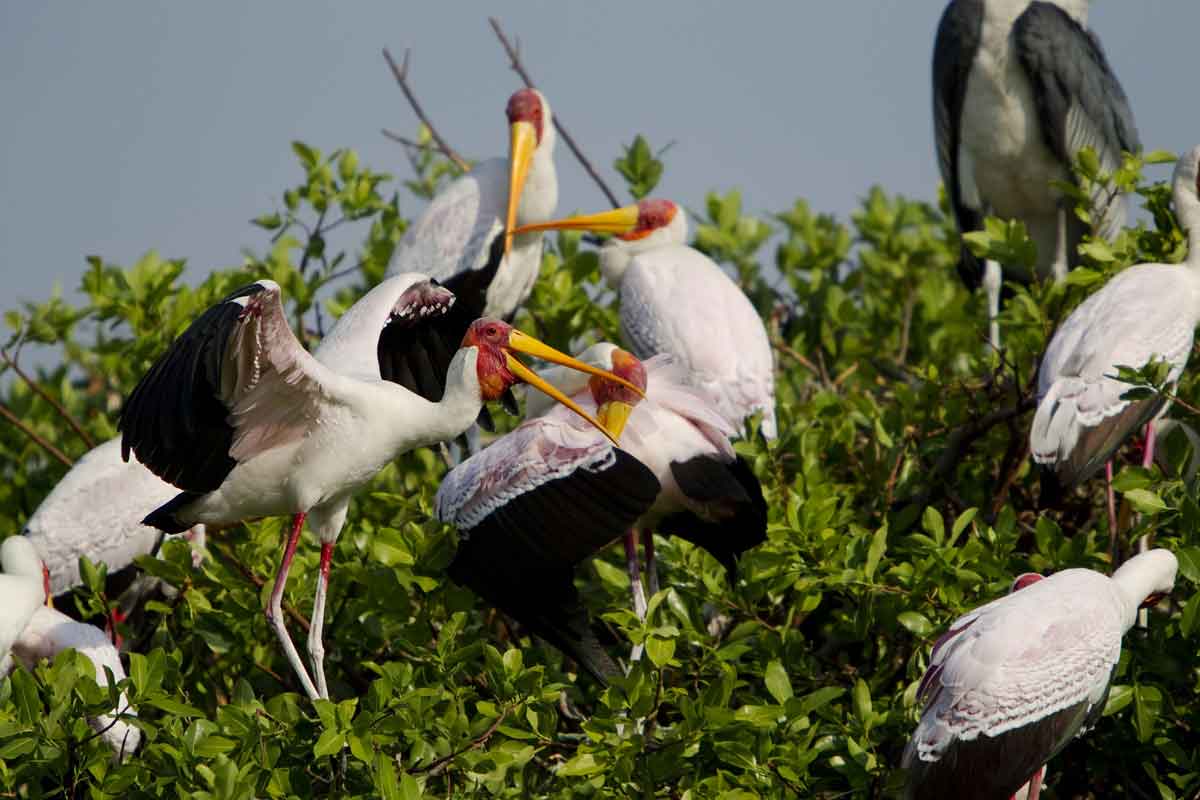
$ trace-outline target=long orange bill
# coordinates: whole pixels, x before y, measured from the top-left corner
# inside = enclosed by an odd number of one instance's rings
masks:
[[[536,129],[532,123],[524,121],[513,122],[510,128],[510,172],[508,202],[506,220],[505,256],[511,249],[517,211],[537,144]]]
[[[535,223],[515,228],[510,225],[508,229],[511,235],[530,232],[557,230],[581,230],[595,233],[626,234],[633,232],[637,227],[639,216],[639,208],[636,204],[595,214],[574,216],[546,222]]]
[[[633,383],[611,372],[576,359],[514,328],[509,335],[508,344],[511,349],[539,358],[543,360],[613,381],[636,392],[639,397],[645,397],[644,391]]]

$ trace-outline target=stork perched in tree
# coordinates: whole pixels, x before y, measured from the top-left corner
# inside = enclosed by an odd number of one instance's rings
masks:
[[[1120,657],[1122,638],[1137,618],[1139,608],[1154,605],[1173,589],[1178,562],[1171,552],[1157,548],[1133,557],[1110,577],[1089,569],[1068,569],[1045,578],[1017,583],[1013,592],[956,619],[935,645],[917,693],[924,704],[920,722],[903,754],[902,767],[908,770],[907,797],[916,800],[968,797],[978,800],[1008,800],[1030,780],[1029,799],[1036,800],[1043,765],[1098,719],[1104,707],[1112,675]]]
[[[163,533],[142,523],[146,510],[160,505],[178,494],[178,489],[159,478],[135,460],[123,461],[119,437],[102,443],[81,457],[39,505],[24,526],[22,533],[29,538],[48,570],[48,593],[55,598],[80,584],[79,559],[83,555],[96,564],[106,564],[110,575],[130,565],[136,557],[154,552]],[[199,553],[203,546],[205,531],[203,524],[185,533]]]
[[[1094,229],[1075,215],[1071,200],[1050,184],[1074,180],[1070,167],[1083,147],[1093,148],[1103,171],[1111,172],[1121,164],[1122,151],[1140,151],[1139,138],[1130,106],[1096,36],[1086,26],[1088,0],[1061,0],[1057,3],[1022,0],[952,0],[939,22],[933,57],[933,114],[937,161],[959,232],[980,231],[985,215],[1022,220],[1038,251],[1035,274],[1006,263],[1004,276],[1028,284],[1036,277],[1061,280],[1078,261],[1077,244]],[[989,261],[982,265],[963,242],[958,269],[963,279],[972,289],[983,283],[987,292],[990,344],[999,348],[998,316],[1002,282],[1001,265]],[[1097,188],[1090,201],[1095,234],[1111,239],[1125,223],[1124,201],[1113,189]]]
[[[1038,374],[1038,406],[1030,432],[1031,455],[1044,469],[1045,502],[1052,503],[1061,492],[1072,489],[1108,463],[1110,536],[1116,537],[1115,503],[1111,486],[1111,456],[1123,442],[1144,426],[1146,430],[1145,467],[1152,463],[1154,448],[1154,419],[1166,411],[1167,399],[1158,393],[1139,400],[1121,399],[1133,386],[1117,379],[1118,366],[1141,368],[1157,359],[1170,365],[1166,383],[1175,384],[1189,360],[1200,311],[1200,144],[1181,157],[1173,174],[1173,201],[1178,222],[1187,232],[1188,252],[1182,265],[1148,263],[1135,265],[1119,273],[1076,308],[1057,329],[1045,353]]]
[[[108,685],[107,666],[114,684],[127,677],[116,649],[103,632],[93,626],[77,622],[45,604],[44,573],[45,569],[28,537],[14,536],[4,540],[0,548],[0,564],[4,570],[0,577],[0,675],[7,675],[14,665],[14,658],[30,670],[41,658],[51,658],[70,647],[88,658],[94,666],[96,683],[102,687]],[[113,714],[101,714],[87,721],[114,750],[114,759],[119,760],[137,749],[142,732],[123,718],[137,715],[123,692],[119,692]]]
[[[515,383],[526,381],[569,405],[575,405],[516,359],[514,352],[522,352],[624,382],[610,373],[582,364],[497,320],[482,319],[472,323],[441,381],[446,391],[435,401],[422,397],[417,388],[433,378],[425,350],[411,347],[454,304],[454,294],[422,274],[404,274],[384,281],[349,308],[312,355],[303,349],[287,324],[277,283],[264,279],[236,291],[200,316],[150,369],[131,394],[121,415],[124,453],[133,451],[146,467],[184,491],[146,516],[146,523],[168,532],[184,531],[196,523],[229,524],[258,517],[292,515],[293,521],[266,614],[308,696],[327,697],[322,633],[332,549],[343,526],[351,497],[393,459],[413,448],[454,438],[472,424],[486,401],[497,399]],[[285,628],[280,607],[288,573],[306,518],[323,543],[308,647],[316,679],[310,678]]]
[[[758,482],[728,445],[732,429],[703,394],[684,381],[683,370],[673,356],[661,355],[643,363],[605,342],[579,355],[580,361],[608,368],[645,390],[645,399],[602,379],[575,382],[557,370],[543,375],[562,384],[582,408],[592,409],[620,446],[554,411],[531,419],[446,475],[437,497],[438,517],[458,527],[463,537],[450,574],[578,661],[596,680],[605,681],[617,669],[600,645],[574,588],[574,567],[628,532],[625,539],[636,613],[644,618],[646,611],[634,546],[634,528],[643,527],[649,548],[651,530],[675,534],[706,548],[733,572],[739,552],[765,539],[766,509]],[[531,403],[530,414],[545,410]]]
[[[426,273],[454,292],[459,302],[475,317],[500,317],[509,322],[530,294],[541,264],[542,233],[509,234],[516,226],[550,219],[557,204],[558,187],[553,155],[556,136],[549,104],[542,93],[534,89],[521,89],[510,97],[506,110],[510,131],[509,156],[484,160],[439,192],[408,230],[395,253],[389,274],[412,272]],[[489,260],[489,249],[497,235],[504,241],[504,254],[501,260]]]
[[[639,358],[648,359],[657,353],[670,353],[682,360],[695,384],[708,393],[721,414],[740,432],[748,415],[762,412],[761,432],[768,439],[776,438],[774,363],[769,339],[761,317],[737,284],[711,259],[687,245],[687,220],[676,204],[668,200],[647,199],[633,205],[607,212],[517,227],[518,233],[564,229],[616,234],[600,249],[600,268],[608,284],[619,292],[622,335]]]

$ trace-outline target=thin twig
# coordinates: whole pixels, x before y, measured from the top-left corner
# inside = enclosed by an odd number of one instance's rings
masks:
[[[59,449],[51,443],[38,434],[22,421],[4,404],[0,403],[0,415],[20,430],[29,438],[68,468],[72,467],[74,462]]]
[[[95,442],[68,410],[20,368],[15,357],[10,356],[6,349],[0,349],[0,355],[6,363],[35,393],[52,406],[83,441],[89,449],[95,448]]]
[[[495,733],[506,718],[510,710],[505,706],[497,718],[483,734],[461,748],[422,767],[418,767],[408,770],[409,774],[415,774],[428,773],[430,776],[440,774],[450,762],[467,751],[480,748],[485,745]]]
[[[777,337],[772,343],[776,350],[790,357],[810,371],[816,377],[821,377],[821,373],[817,366],[810,360],[802,354],[792,348]]]
[[[587,158],[566,129],[557,113],[554,117],[554,126],[576,158],[607,198],[614,209],[621,206],[616,196],[608,186]],[[512,46],[503,31],[498,20],[494,17],[489,17],[489,22],[510,60],[510,66],[521,78],[527,87],[535,88],[533,81],[521,62],[518,51]]]
[[[384,128],[380,131],[385,137],[407,147],[420,150],[440,150],[437,144],[432,142],[420,142],[404,136],[389,129]]]
[[[405,49],[403,63],[398,66],[388,50],[384,48],[382,52],[394,77],[416,115],[429,131],[434,141],[443,154],[465,172],[470,169],[470,165],[452,149],[440,135],[424,112],[407,82],[407,74],[409,62],[409,50]]]

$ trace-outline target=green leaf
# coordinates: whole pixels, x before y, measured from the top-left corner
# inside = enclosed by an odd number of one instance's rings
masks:
[[[793,695],[793,689],[788,675],[780,660],[774,659],[767,663],[764,675],[764,682],[768,691],[778,704],[785,704]]]
[[[1200,547],[1185,547],[1175,551],[1179,567],[1179,571],[1186,579],[1195,584],[1200,584]]]
[[[933,625],[926,617],[918,612],[908,610],[900,613],[897,617],[898,621],[908,630],[915,635],[921,637],[927,637],[933,630]]]
[[[645,647],[646,653],[654,665],[660,669],[667,665],[673,657],[675,650],[675,638],[663,638],[655,636],[649,636],[645,642]]]
[[[1154,515],[1169,508],[1158,494],[1145,489],[1133,489],[1124,493],[1124,497],[1128,500],[1139,513]]]
[[[866,563],[864,569],[864,573],[867,580],[872,580],[875,572],[880,560],[886,551],[888,531],[886,521],[874,534],[868,551]]]
[[[345,743],[345,733],[337,730],[325,730],[320,736],[317,742],[313,748],[313,755],[316,757],[322,757],[332,755],[340,751]]]

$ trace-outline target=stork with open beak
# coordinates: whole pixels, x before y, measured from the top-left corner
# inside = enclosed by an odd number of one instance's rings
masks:
[[[438,518],[457,526],[464,537],[450,574],[574,658],[599,681],[613,675],[615,668],[595,637],[573,586],[574,567],[624,535],[636,613],[643,619],[647,610],[634,545],[638,526],[645,531],[649,561],[652,566],[652,530],[676,534],[707,549],[733,572],[739,552],[765,539],[766,507],[756,479],[734,454],[727,438],[733,430],[702,393],[686,383],[683,367],[669,354],[645,362],[604,342],[579,355],[581,361],[606,368],[646,391],[643,399],[627,387],[598,378],[579,381],[557,369],[542,374],[551,382],[561,382],[578,405],[591,411],[620,443],[619,447],[553,410],[530,420],[447,474],[437,496]],[[531,399],[530,414],[547,411]],[[651,592],[656,589],[651,565]]]
[[[1154,549],[1131,558],[1110,577],[1089,569],[1068,569],[1039,580],[1018,580],[1011,593],[956,619],[935,645],[917,693],[924,705],[920,721],[904,752],[902,766],[908,770],[907,797],[913,800],[967,797],[983,800],[1008,800],[1029,783],[1028,799],[1037,800],[1043,765],[1100,718],[1120,655],[1123,635],[1133,626],[1140,608],[1156,605],[1173,587],[1179,563],[1168,550]]]
[[[607,282],[619,293],[621,330],[633,353],[644,360],[658,353],[670,353],[682,360],[695,384],[709,394],[721,414],[740,432],[748,415],[762,412],[762,433],[768,440],[776,437],[774,362],[769,339],[761,317],[737,284],[711,259],[687,245],[687,216],[672,201],[647,199],[621,209],[517,227],[517,235],[552,230],[581,230],[614,235],[600,250],[600,268]]]
[[[277,283],[264,279],[238,290],[200,316],[155,363],[132,392],[121,414],[122,448],[183,492],[148,514],[145,522],[169,533],[183,531],[198,523],[223,525],[260,517],[290,515],[293,522],[265,614],[309,697],[328,697],[322,634],[332,549],[346,519],[350,498],[392,460],[409,449],[454,438],[472,425],[485,402],[497,399],[517,382],[529,383],[584,414],[571,400],[546,383],[514,356],[521,352],[623,382],[620,377],[581,363],[498,320],[480,319],[470,326],[443,379],[445,392],[434,402],[417,390],[429,377],[425,352],[409,346],[454,303],[454,295],[423,274],[404,274],[382,282],[346,312],[312,355],[302,348],[287,323]],[[308,648],[316,677],[310,678],[284,625],[280,607],[288,573],[306,518],[323,544]]]

